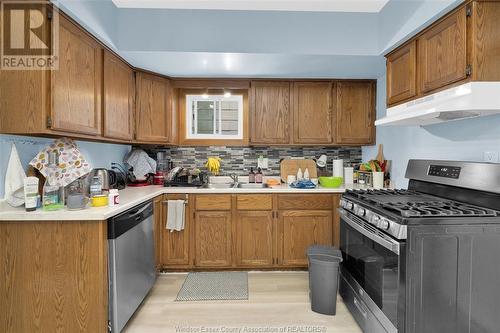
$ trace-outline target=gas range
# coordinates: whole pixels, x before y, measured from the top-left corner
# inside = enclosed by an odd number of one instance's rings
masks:
[[[453,161],[410,160],[406,172],[409,189],[381,190],[348,190],[342,197],[338,211],[340,219],[340,248],[343,258],[340,268],[340,293],[347,307],[364,332],[417,333],[439,332],[450,333],[462,331],[479,332],[498,332],[498,311],[489,311],[500,307],[500,289],[498,285],[500,274],[497,263],[500,256],[500,164]]]
[[[359,217],[370,224],[398,239],[406,239],[407,235],[407,225],[410,221],[417,222],[421,219],[437,218],[486,217],[494,217],[500,215],[498,211],[491,209],[454,200],[424,193],[413,190],[399,189],[385,189],[381,190],[370,189],[366,190],[348,190],[343,196],[340,203],[341,207]]]

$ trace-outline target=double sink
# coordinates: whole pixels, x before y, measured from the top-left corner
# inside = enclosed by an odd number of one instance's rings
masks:
[[[232,188],[247,189],[260,189],[260,188],[264,189],[269,187],[270,186],[266,183],[243,183],[237,182],[239,183],[220,183],[206,184],[201,187],[201,188],[210,189],[228,189]]]

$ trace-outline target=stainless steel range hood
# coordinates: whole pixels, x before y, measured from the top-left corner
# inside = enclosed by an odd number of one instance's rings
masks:
[[[386,117],[380,119],[375,122],[375,126],[422,126],[456,120],[471,118],[496,114],[500,114],[500,82],[470,82],[459,86],[447,89],[419,99],[388,108]]]

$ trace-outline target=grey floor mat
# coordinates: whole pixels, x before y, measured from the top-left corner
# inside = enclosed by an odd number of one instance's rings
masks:
[[[194,301],[217,300],[248,300],[248,276],[247,272],[193,272],[188,274],[176,298],[176,301]]]

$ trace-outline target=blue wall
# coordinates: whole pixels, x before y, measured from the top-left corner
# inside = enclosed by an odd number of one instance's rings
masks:
[[[407,187],[407,181],[404,177],[407,163],[410,158],[477,161],[483,161],[483,151],[500,151],[500,115],[487,117],[456,121],[422,127],[377,127],[377,144],[383,144],[385,158],[392,161],[392,177],[397,187]],[[385,116],[386,110],[386,77],[382,76],[377,83],[377,119]],[[374,159],[377,153],[377,146],[363,147],[363,160]]]
[[[20,136],[4,135],[0,135],[0,198],[4,198],[5,175],[13,141],[15,143],[22,163],[26,170],[28,164],[35,155],[48,144],[54,140],[46,138],[35,138]],[[130,150],[130,146],[126,145],[111,144],[88,142],[80,141],[76,141],[77,145],[84,156],[90,162],[93,167],[101,167],[110,168],[110,162],[122,162],[123,158]]]

